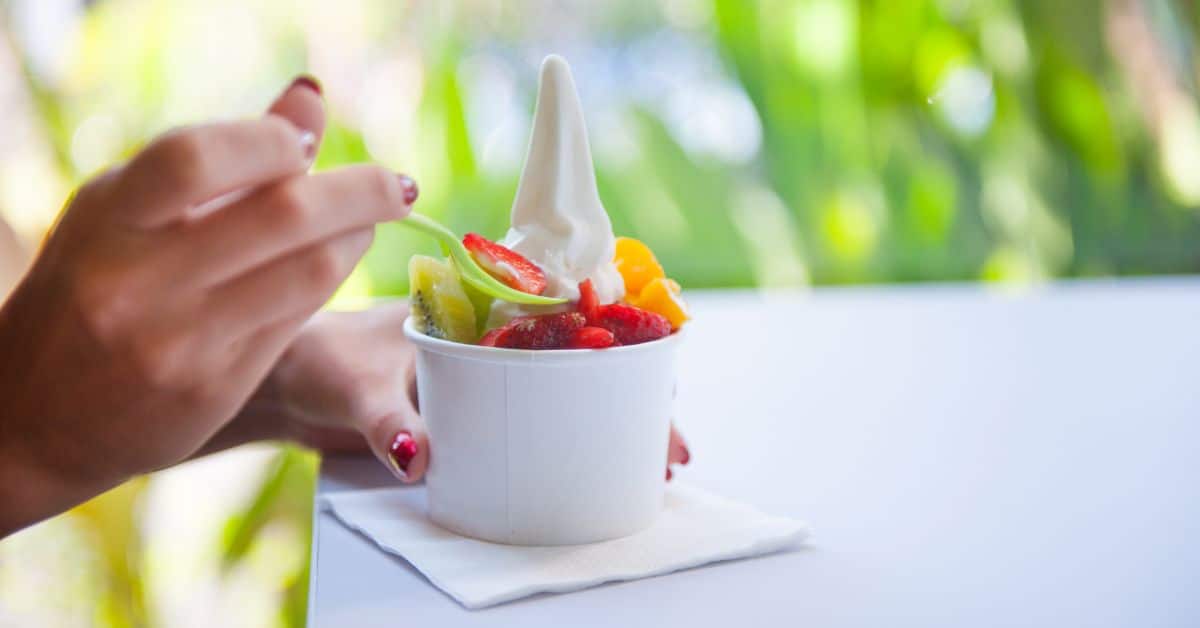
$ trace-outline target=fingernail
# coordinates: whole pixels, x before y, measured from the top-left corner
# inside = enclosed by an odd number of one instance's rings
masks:
[[[410,432],[406,431],[400,431],[396,435],[388,450],[388,458],[394,472],[401,479],[405,481],[408,477],[407,470],[408,466],[418,453],[418,447]]]
[[[690,459],[690,452],[686,445],[682,445],[682,459],[680,464],[685,465],[689,463]]]
[[[306,163],[311,165],[315,158],[317,148],[315,134],[310,131],[303,131],[300,136],[299,141]]]
[[[401,173],[399,176],[400,183],[403,189],[405,203],[409,205],[413,204],[418,199],[419,191],[416,183],[410,176]]]
[[[665,477],[666,481],[668,481],[672,480],[673,476],[673,474],[670,468],[668,467],[666,471]]]
[[[307,74],[302,74],[293,80],[291,87],[303,87],[311,90],[320,96],[323,92],[320,83],[313,77]]]

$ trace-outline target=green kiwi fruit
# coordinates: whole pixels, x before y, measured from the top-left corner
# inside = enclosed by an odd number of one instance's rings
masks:
[[[469,298],[456,270],[448,260],[441,260],[417,254],[410,259],[409,266],[411,313],[416,329],[432,337],[465,343],[475,343],[479,336],[475,306]]]

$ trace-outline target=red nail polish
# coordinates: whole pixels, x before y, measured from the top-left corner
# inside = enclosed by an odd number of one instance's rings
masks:
[[[673,474],[670,468],[668,467],[666,471],[665,478],[668,481],[672,480],[673,476]]]
[[[410,432],[406,431],[400,431],[396,435],[388,450],[388,456],[394,470],[398,472],[402,477],[407,477],[407,470],[408,466],[418,453],[418,447]]]
[[[300,86],[311,90],[320,96],[323,93],[321,85],[315,78],[307,74],[296,77],[291,86],[293,87]]]
[[[419,191],[416,183],[412,178],[407,175],[401,174],[399,178],[403,191],[405,203],[409,205],[413,204],[418,199]]]

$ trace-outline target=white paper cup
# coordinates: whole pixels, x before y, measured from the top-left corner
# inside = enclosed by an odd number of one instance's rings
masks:
[[[675,378],[675,356],[681,333],[650,343],[597,350],[532,351],[475,346],[431,338],[416,330],[408,319],[403,330],[417,346],[417,379],[420,407],[430,438],[430,461],[426,476],[430,518],[437,524],[459,534],[493,542],[523,545],[558,545],[591,543],[625,536],[649,527],[661,509]]]

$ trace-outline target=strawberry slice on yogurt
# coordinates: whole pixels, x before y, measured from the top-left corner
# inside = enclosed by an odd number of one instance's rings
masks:
[[[463,244],[478,264],[492,276],[514,289],[531,294],[540,295],[546,290],[547,284],[546,276],[540,267],[520,254],[500,244],[491,241],[476,233],[468,233],[463,239]]]

